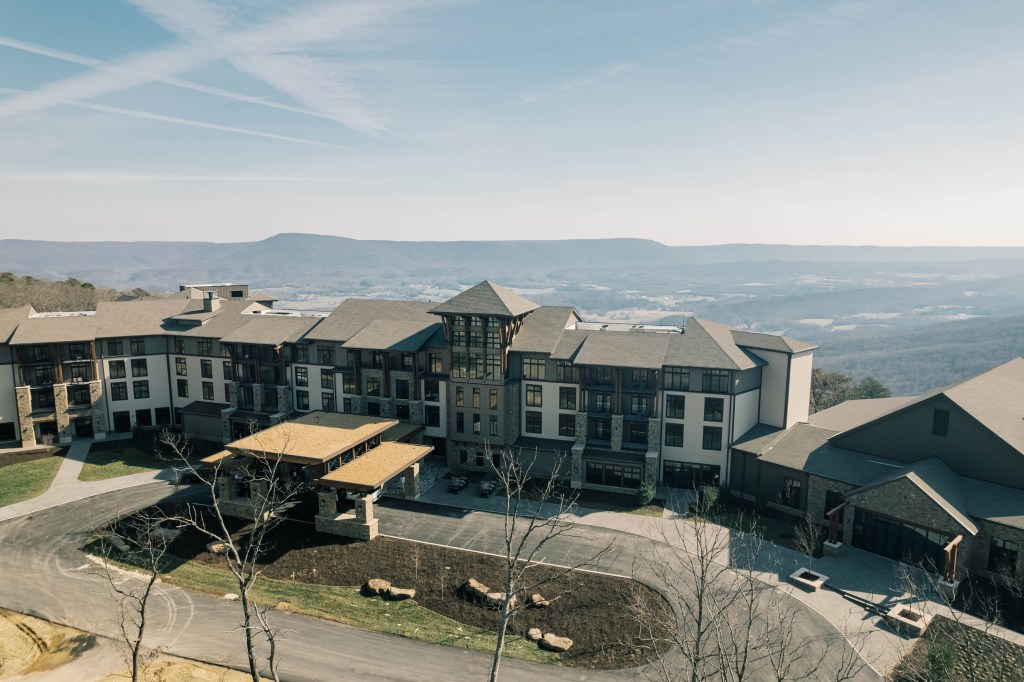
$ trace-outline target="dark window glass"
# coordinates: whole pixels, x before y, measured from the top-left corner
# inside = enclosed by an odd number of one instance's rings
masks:
[[[428,402],[439,402],[439,382],[436,380],[426,380],[424,383],[424,400]]]
[[[200,360],[201,370],[201,377],[213,379],[212,361],[207,359]]]
[[[723,422],[724,399],[720,398],[706,398],[704,400],[704,420],[714,422]]]
[[[133,381],[133,394],[135,399],[145,399],[150,397],[149,386],[148,380]]]
[[[713,450],[718,451],[722,449],[722,427],[717,427],[705,426],[703,430],[703,441],[702,446],[704,450]]]
[[[309,395],[308,391],[304,390],[296,390],[296,409],[301,410],[309,410]]]
[[[949,417],[950,415],[948,410],[940,409],[935,409],[933,413],[932,434],[939,436],[948,436]]]
[[[675,447],[683,447],[684,443],[684,424],[669,423],[665,423],[665,435],[664,442],[666,446]]]
[[[111,384],[111,399],[114,401],[122,401],[128,399],[127,384],[126,382],[115,382]]]
[[[109,355],[116,356],[123,355],[123,343],[121,339],[109,339],[106,341],[107,353]]]
[[[308,386],[308,368],[304,367],[295,367],[295,378],[296,386],[304,387]]]
[[[570,387],[560,387],[559,392],[559,409],[564,410],[576,410],[576,403],[577,393],[576,388]]]
[[[108,366],[109,370],[110,378],[114,379],[125,378],[126,376],[125,360],[117,360],[115,361],[110,361]]]
[[[526,389],[526,405],[532,407],[542,407],[542,386],[539,385],[527,384]]]
[[[527,433],[538,434],[542,433],[542,413],[535,411],[526,411],[526,425],[525,429]]]
[[[576,433],[576,420],[575,415],[569,414],[559,414],[559,436],[566,437],[575,437]]]
[[[203,399],[207,401],[214,401],[214,386],[213,382],[203,381],[202,384]]]
[[[685,396],[679,395],[668,395],[666,399],[666,413],[664,417],[674,419],[685,419]]]
[[[188,381],[185,379],[178,379],[177,382],[177,393],[179,397],[188,398]]]

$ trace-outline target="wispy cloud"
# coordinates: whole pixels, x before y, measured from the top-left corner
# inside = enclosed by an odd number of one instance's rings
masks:
[[[569,91],[579,90],[594,86],[597,83],[612,79],[629,71],[635,66],[629,63],[620,63],[607,66],[583,78],[566,82],[561,87],[562,90]]]
[[[837,0],[796,18],[759,28],[749,32],[731,37],[718,43],[716,47],[724,50],[749,48],[792,38],[813,30],[863,16],[886,4],[888,0]]]
[[[369,179],[364,177],[333,177],[262,175],[235,175],[199,173],[190,174],[186,173],[105,172],[46,172],[0,171],[0,182],[49,183],[67,183],[120,184],[126,182],[175,182],[188,183],[192,182],[255,183],[301,183],[324,184],[361,184],[386,182],[382,180]]]
[[[93,67],[90,72],[53,83],[0,100],[0,119],[26,114],[65,104],[75,104],[156,81],[236,99],[267,104],[232,92],[181,81],[177,77],[214,61],[227,60],[232,66],[269,84],[304,105],[306,109],[273,104],[269,106],[328,118],[363,134],[379,134],[388,128],[382,116],[369,111],[353,87],[345,81],[342,69],[327,66],[305,52],[326,42],[358,38],[358,31],[386,21],[400,11],[421,3],[372,1],[322,4],[238,30],[230,30],[235,22],[225,9],[200,0],[177,0],[171,3],[153,0],[131,0],[133,4],[154,21],[181,38],[181,43],[130,55],[109,63],[23,43],[14,46],[10,40],[4,44]],[[209,124],[199,126],[236,132],[243,130]],[[146,114],[155,119],[160,114]]]
[[[78,108],[136,118],[174,124],[277,140],[309,145],[331,147],[336,145],[320,141],[271,133],[252,129],[222,125],[190,119],[131,109],[77,101],[66,101],[66,105]],[[0,87],[0,92],[17,96],[24,94],[24,91],[4,87]]]

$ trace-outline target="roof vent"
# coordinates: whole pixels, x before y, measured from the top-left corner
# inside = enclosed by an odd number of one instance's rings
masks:
[[[219,309],[220,305],[220,301],[214,292],[206,292],[205,298],[203,300],[203,308],[204,312],[213,312]]]

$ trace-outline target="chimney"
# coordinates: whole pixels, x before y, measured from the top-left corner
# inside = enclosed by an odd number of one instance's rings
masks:
[[[203,303],[204,312],[212,312],[218,310],[220,306],[220,301],[214,292],[206,292],[206,294]]]

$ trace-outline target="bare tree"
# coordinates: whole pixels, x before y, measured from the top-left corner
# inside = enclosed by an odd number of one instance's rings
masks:
[[[168,534],[156,517],[142,513],[136,513],[120,521],[116,531],[112,531],[103,544],[105,549],[102,574],[118,607],[117,616],[118,633],[125,646],[123,652],[133,682],[139,682],[145,663],[142,653],[142,645],[146,626],[149,601],[163,568],[168,545]],[[110,564],[111,558],[128,564],[143,574],[139,578],[124,575]]]
[[[496,465],[489,451],[488,457],[504,496],[504,538],[503,593],[500,600],[500,618],[497,638],[489,678],[491,682],[497,681],[509,624],[514,615],[529,605],[529,598],[540,588],[578,569],[595,565],[611,546],[607,545],[571,566],[552,571],[550,566],[543,571],[537,571],[537,559],[546,546],[559,538],[581,536],[571,519],[577,496],[563,494],[558,487],[558,479],[563,470],[563,459],[556,459],[548,476],[544,479],[532,477],[532,469],[537,459],[536,453],[525,462],[522,452],[501,451],[500,465]]]
[[[822,540],[822,528],[817,524],[812,521],[805,515],[794,527],[794,544],[797,550],[802,554],[807,557],[807,569],[813,569],[813,561]]]
[[[205,510],[192,504],[171,519],[181,527],[193,529],[207,538],[226,559],[226,567],[236,582],[242,614],[240,628],[244,634],[248,666],[253,682],[259,682],[263,672],[279,682],[277,638],[280,632],[270,621],[269,608],[260,606],[253,598],[252,592],[262,572],[262,561],[271,548],[271,533],[282,521],[281,508],[299,492],[299,485],[282,476],[281,457],[267,453],[261,446],[259,456],[249,452],[249,462],[241,470],[241,484],[249,489],[248,505],[243,505],[247,527],[240,533],[233,533],[224,510],[219,481],[223,473],[218,462],[210,472],[199,470],[190,459],[191,448],[186,437],[165,431],[159,439],[209,491],[211,505]],[[264,639],[268,648],[264,658],[265,669],[256,650],[259,636]],[[230,486],[237,483],[229,478],[224,482]]]

